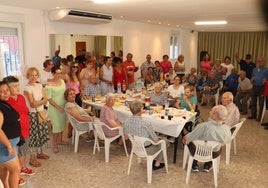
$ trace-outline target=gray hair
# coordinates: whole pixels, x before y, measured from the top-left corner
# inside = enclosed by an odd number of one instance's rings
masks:
[[[115,98],[115,95],[112,93],[108,93],[106,96],[106,102],[111,98]]]
[[[159,87],[163,88],[163,86],[160,82],[156,82],[154,85],[154,89],[155,87]]]
[[[225,106],[221,105],[217,105],[212,108],[214,111],[222,121],[226,120],[228,115],[228,112]]]
[[[143,106],[142,102],[138,100],[135,100],[131,102],[129,106],[130,110],[131,111],[133,115],[135,115],[141,111],[141,109]]]
[[[230,101],[233,101],[233,97],[234,98],[232,93],[230,92],[226,92],[222,94],[225,95],[230,99],[232,100]]]

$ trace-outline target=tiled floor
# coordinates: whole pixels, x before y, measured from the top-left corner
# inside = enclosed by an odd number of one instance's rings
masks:
[[[123,148],[119,148],[113,144],[110,150],[110,162],[105,164],[104,157],[104,149],[94,155],[92,154],[93,148],[93,143],[86,143],[85,139],[81,138],[77,155],[73,151],[73,146],[70,144],[66,146],[61,146],[58,154],[52,153],[50,147],[47,152],[51,158],[46,161],[42,161],[42,167],[35,169],[37,173],[31,177],[25,177],[27,184],[20,187],[25,188],[65,188],[116,187],[170,187],[174,188],[179,187],[191,187],[193,188],[214,187],[213,175],[212,171],[209,173],[198,172],[200,173],[191,173],[189,185],[185,184],[186,171],[182,169],[182,162],[183,150],[181,146],[178,149],[177,164],[172,164],[173,150],[173,146],[168,148],[169,170],[167,175],[164,169],[153,172],[152,179],[152,184],[147,184],[147,179],[146,162],[144,159],[141,164],[136,163],[138,158],[134,157],[131,170],[130,175],[127,175],[128,159],[125,155]],[[225,165],[225,147],[221,156],[220,171],[218,177],[218,181],[219,187],[226,188],[263,188],[268,187],[268,130],[264,130],[262,126],[257,122],[253,120],[246,120],[237,137],[237,155],[233,155],[233,149],[231,155],[230,165]],[[207,117],[208,107],[200,107],[202,113],[202,117]]]

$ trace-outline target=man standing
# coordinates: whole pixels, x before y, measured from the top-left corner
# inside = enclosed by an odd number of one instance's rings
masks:
[[[234,99],[235,104],[238,106],[239,110],[243,116],[244,115],[247,114],[247,103],[250,97],[250,93],[252,89],[252,85],[250,81],[246,76],[246,72],[242,70],[241,70],[239,74],[239,77],[238,82],[239,82],[238,86],[237,93]]]
[[[141,70],[141,78],[144,78],[145,80],[145,77],[148,71],[149,66],[150,67],[154,68],[154,64],[151,60],[151,56],[149,53],[146,57],[146,61],[143,63],[142,64],[140,68]]]
[[[260,57],[257,62],[257,67],[253,69],[253,71],[251,81],[253,85],[253,88],[251,94],[252,103],[251,106],[251,116],[247,118],[250,119],[256,119],[256,121],[260,121],[262,112],[263,111],[264,99],[263,93],[264,91],[264,85],[265,83],[268,79],[268,68],[266,67],[265,66],[265,61],[264,57]],[[257,117],[257,115],[257,100],[259,100],[259,112]]]
[[[131,89],[135,87],[135,83],[134,74],[138,69],[135,66],[135,64],[133,60],[132,62],[133,55],[130,53],[128,53],[126,57],[128,59],[122,63],[122,67],[126,74],[128,83],[127,85],[129,90],[130,89]]]
[[[235,55],[237,63],[240,64],[240,70],[244,70],[246,73],[246,77],[249,79],[251,79],[252,75],[252,72],[255,67],[256,67],[255,63],[253,63],[251,59],[251,55],[249,54],[246,55],[245,60],[244,59],[240,59],[238,55],[238,53],[235,54]]]
[[[86,56],[86,50],[85,49],[81,49],[80,51],[80,55],[79,55],[75,57],[75,61],[78,62],[80,69],[84,68],[85,67],[86,59],[87,61]]]
[[[143,104],[137,100],[136,100],[132,102],[131,102],[129,108],[130,106],[130,111],[132,112],[133,116],[130,117],[124,124],[124,132],[125,132],[132,135],[148,138],[155,142],[159,142],[159,139],[155,133],[151,124],[143,120],[141,116],[143,112]],[[155,153],[161,149],[161,145],[152,145],[150,142],[146,143],[145,141],[145,145],[146,151],[149,155],[151,155]],[[157,170],[164,167],[164,163],[161,163],[161,162],[163,158],[162,152],[160,152],[153,164],[153,170]]]
[[[60,66],[61,57],[59,56],[60,50],[60,45],[58,45],[58,50],[56,50],[54,55],[52,59],[52,60],[55,66]]]
[[[43,69],[39,72],[41,73],[40,76],[41,74],[40,79],[40,83],[44,86],[42,87],[46,86],[47,82],[51,80],[53,77],[51,71],[51,70],[54,65],[51,59],[48,59],[44,61],[43,64]]]
[[[230,128],[237,124],[238,123],[240,119],[240,115],[239,111],[237,107],[233,102],[233,96],[231,92],[226,92],[224,93],[223,93],[221,101],[222,101],[222,105],[226,107],[228,114],[228,115],[225,120],[225,124],[229,126]]]

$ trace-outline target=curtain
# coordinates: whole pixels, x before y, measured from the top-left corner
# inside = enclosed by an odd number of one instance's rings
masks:
[[[114,43],[113,50],[115,53],[117,57],[117,54],[119,50],[123,50],[123,37],[119,36],[114,36]]]
[[[107,40],[106,38],[108,37],[104,36],[95,36],[94,41],[95,39],[95,56],[98,57],[100,56],[98,55],[106,55],[106,43],[107,45],[106,41],[107,43],[106,39]]]
[[[198,35],[198,54],[203,51],[208,51],[211,58],[211,62],[214,62],[215,59],[220,59],[223,61],[224,57],[228,55],[231,57],[231,61],[237,69],[239,67],[236,62],[235,53],[238,53],[240,59],[245,59],[246,54],[252,54],[252,61],[256,63],[258,58],[262,56],[266,59],[266,66],[268,62],[268,32],[200,32]],[[200,60],[198,58],[198,63]]]

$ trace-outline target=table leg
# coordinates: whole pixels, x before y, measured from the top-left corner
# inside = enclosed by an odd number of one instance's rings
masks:
[[[174,151],[173,162],[175,165],[176,161],[177,152],[178,142],[178,137],[175,138],[174,147]]]

